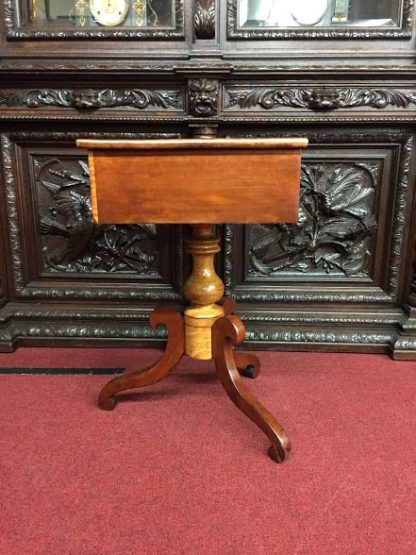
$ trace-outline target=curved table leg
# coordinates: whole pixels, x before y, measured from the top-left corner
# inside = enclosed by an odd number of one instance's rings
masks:
[[[165,325],[168,330],[168,339],[165,351],[160,359],[151,366],[145,369],[118,376],[114,378],[104,386],[100,393],[98,401],[100,408],[107,410],[111,410],[115,407],[116,401],[115,395],[119,392],[149,385],[159,382],[174,368],[181,358],[184,352],[184,328],[183,317],[181,313],[169,306],[157,307],[150,316],[150,324],[154,328],[158,325]]]
[[[258,377],[260,370],[260,363],[258,359],[254,354],[234,351],[235,363],[240,374],[251,379]],[[224,309],[225,316],[236,315],[236,301],[232,298],[223,298],[219,303]]]
[[[219,305],[223,307],[225,315],[225,316],[232,315],[236,315],[236,309],[237,311],[236,302],[233,298],[229,297],[223,297],[218,303]]]
[[[256,398],[241,379],[235,361],[235,356],[233,346],[242,342],[245,337],[245,328],[241,321],[233,315],[218,318],[213,327],[213,341],[214,357],[217,373],[228,395],[235,405],[267,435],[272,444],[269,450],[270,457],[276,462],[283,462],[290,450],[290,442],[283,428],[275,418]]]
[[[234,351],[234,356],[235,364],[240,374],[246,377],[253,379],[259,375],[260,371],[260,362],[258,358],[254,354],[245,352]]]

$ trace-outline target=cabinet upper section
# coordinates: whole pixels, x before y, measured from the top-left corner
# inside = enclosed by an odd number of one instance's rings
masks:
[[[13,69],[13,62],[8,64],[7,59],[35,58],[42,59],[39,67],[47,64],[48,58],[52,61],[73,59],[81,63],[84,59],[120,60],[121,66],[130,60],[160,59],[164,60],[202,58],[206,66],[212,66],[220,60],[242,60],[251,66],[259,59],[266,60],[265,65],[281,64],[307,66],[324,64],[325,59],[332,65],[364,66],[374,60],[377,65],[413,65],[415,47],[414,0],[3,0],[0,4],[0,63]]]

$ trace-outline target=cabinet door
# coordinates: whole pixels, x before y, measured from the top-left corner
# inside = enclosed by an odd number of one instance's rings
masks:
[[[228,0],[228,38],[269,38],[273,39],[302,38],[321,38],[325,39],[340,38],[410,38],[413,7],[413,0],[292,0],[288,3],[277,0]]]
[[[24,0],[20,2],[13,0],[6,0],[5,15],[7,38],[12,39],[103,39],[132,39],[136,38],[159,39],[180,39],[184,37],[184,15],[183,0]]]

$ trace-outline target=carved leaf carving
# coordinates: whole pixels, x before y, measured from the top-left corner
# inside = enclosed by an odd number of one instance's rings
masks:
[[[215,38],[215,0],[195,0],[194,21],[195,34],[197,39],[211,39]]]
[[[160,108],[165,110],[173,108],[179,108],[181,105],[181,99],[179,91],[171,90],[166,90],[162,91],[142,89],[131,89],[123,90],[105,89],[100,91],[89,89],[82,90],[52,89],[40,89],[18,94],[14,93],[10,93],[6,103],[10,106],[24,104],[31,108],[37,108],[40,106],[50,106],[74,108],[80,110],[88,110],[105,108],[126,107],[135,108],[141,110],[151,107]]]
[[[381,109],[391,106],[398,108],[406,108],[411,104],[416,104],[416,95],[409,92],[386,89],[356,89],[351,88],[341,89],[326,88],[312,89],[299,88],[281,89],[277,88],[267,89],[262,88],[246,90],[232,90],[228,91],[229,99],[229,107],[236,106],[242,109],[248,109],[256,107],[268,110],[281,106],[314,110],[332,110],[367,106],[372,108]]]
[[[97,226],[93,224],[89,188],[89,165],[83,160],[67,157],[62,159],[38,156],[32,159],[36,182],[39,212],[39,220],[38,225],[41,236],[43,269],[47,272],[58,272],[65,271],[103,273],[130,272],[151,275],[159,275],[157,239],[157,229],[155,225],[103,225]]]
[[[298,224],[285,225],[261,225],[251,226],[249,232],[250,276],[261,275],[272,276],[282,272],[306,272],[362,276],[368,275],[371,245],[373,233],[377,226],[374,210],[375,188],[379,171],[378,162],[350,164],[344,163],[305,163],[302,168],[301,189],[301,199]]]

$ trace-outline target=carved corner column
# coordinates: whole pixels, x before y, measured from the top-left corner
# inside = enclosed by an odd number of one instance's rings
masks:
[[[399,334],[393,346],[392,355],[395,360],[416,360],[416,244],[413,244],[413,251],[414,257],[412,266],[413,272],[412,279],[410,284],[408,297],[404,306],[405,318],[404,322],[399,326]]]
[[[6,298],[5,281],[4,276],[0,274],[0,308],[3,307],[6,302]],[[1,252],[0,255],[1,257]]]
[[[0,230],[0,352],[9,352],[13,350],[11,340],[10,332],[7,327],[7,320],[3,317],[1,309],[5,306],[8,300],[7,297],[7,287],[6,274],[5,255],[4,244],[2,240],[2,230]],[[3,222],[6,220],[2,217]]]
[[[6,251],[5,247],[4,238],[6,235],[6,229],[2,226],[6,226],[7,219],[3,209],[2,205],[0,208],[0,219],[2,227],[0,229],[0,309],[6,304],[7,300],[7,290],[6,267]],[[3,204],[3,200],[1,200],[2,204]]]

